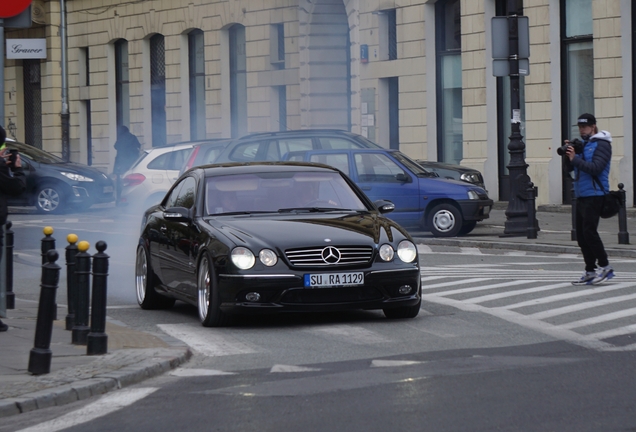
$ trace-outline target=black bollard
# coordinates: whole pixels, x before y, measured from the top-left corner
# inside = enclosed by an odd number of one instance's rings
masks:
[[[89,243],[85,241],[80,241],[77,246],[79,251],[76,256],[76,265],[75,272],[77,284],[76,297],[77,295],[74,325],[72,329],[72,343],[78,345],[86,345],[88,333],[91,331],[88,325],[89,315],[89,308],[91,260],[91,256],[86,252],[90,247]]]
[[[624,190],[624,183],[619,183],[618,185],[620,196],[621,205],[620,206],[618,216],[619,225],[618,242],[620,244],[629,244],[629,234],[627,230],[627,225],[626,202],[626,193]]]
[[[11,229],[13,222],[7,221],[5,225],[6,228],[5,235],[6,270],[6,309],[15,309],[15,294],[13,291],[13,260],[14,238],[14,233]]]
[[[50,347],[54,319],[52,314],[58,285],[60,268],[55,262],[58,258],[58,254],[55,250],[51,250],[46,253],[47,263],[42,266],[41,289],[37,316],[34,347],[30,352],[28,368],[29,372],[35,375],[46,374],[50,372],[50,367],[52,354]]]
[[[536,190],[533,183],[531,181],[528,185],[527,194],[527,212],[528,216],[527,237],[529,239],[537,239],[537,231],[536,210],[535,206],[536,198]]]
[[[571,210],[572,211],[571,218],[572,222],[571,237],[571,241],[577,241],[576,222],[577,200],[575,195],[575,191],[573,186],[571,193],[572,197]]]
[[[66,316],[66,325],[65,329],[71,331],[74,325],[77,298],[77,281],[75,273],[76,267],[76,256],[78,252],[78,249],[76,245],[78,238],[76,234],[70,234],[66,237],[69,244],[66,248],[67,283],[67,294],[68,312]]]
[[[46,255],[49,250],[54,250],[56,246],[55,243],[55,238],[51,237],[55,230],[50,226],[46,226],[43,230],[45,237],[41,241],[41,254],[42,264],[44,265],[47,261]],[[57,320],[57,303],[54,303],[52,307],[53,309],[53,320]]]
[[[92,300],[91,313],[91,331],[88,335],[87,340],[87,355],[107,354],[108,337],[105,332],[106,318],[107,295],[108,255],[104,253],[108,245],[103,241],[97,241],[96,246],[98,253],[93,256]]]

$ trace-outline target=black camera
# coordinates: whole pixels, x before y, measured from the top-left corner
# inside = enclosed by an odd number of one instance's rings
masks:
[[[557,147],[557,151],[558,155],[562,156],[566,155],[566,151],[568,147],[573,147],[575,152],[575,154],[582,154],[583,152],[584,144],[580,139],[576,138],[569,142],[569,144],[566,144],[558,148]]]

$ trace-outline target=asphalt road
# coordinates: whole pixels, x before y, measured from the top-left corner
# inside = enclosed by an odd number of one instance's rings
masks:
[[[576,256],[432,246],[420,248],[425,301],[420,316],[411,320],[387,321],[381,312],[361,312],[318,315],[290,315],[240,319],[233,328],[205,329],[198,324],[196,308],[180,304],[168,311],[142,311],[134,305],[131,258],[138,222],[114,213],[100,212],[86,215],[64,215],[54,222],[59,239],[71,231],[92,242],[107,238],[111,260],[109,318],[129,326],[156,334],[172,344],[187,344],[197,353],[185,367],[166,375],[93,399],[7,418],[0,426],[0,432],[22,430],[109,431],[113,430],[264,431],[295,430],[319,431],[388,430],[465,431],[636,431],[634,353],[636,310],[634,259],[612,260],[618,277],[606,285],[593,288],[574,287],[568,282],[580,274],[581,258]],[[16,249],[24,260],[37,261],[37,243],[42,236],[37,215],[16,215],[16,236],[27,240]],[[36,297],[37,285],[16,295]]]

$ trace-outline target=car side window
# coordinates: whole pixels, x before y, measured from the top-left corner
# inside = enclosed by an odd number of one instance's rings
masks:
[[[271,143],[268,151],[267,160],[284,160],[286,154],[291,152],[308,151],[313,149],[313,142],[312,138],[294,138],[290,139],[282,139]]]
[[[266,143],[256,141],[258,142],[253,142],[243,143],[236,146],[230,153],[229,157],[230,161],[243,162],[255,161],[258,153],[262,145]]]
[[[359,181],[364,182],[392,182],[399,183],[396,177],[399,174],[406,174],[403,169],[386,155],[379,153],[356,153],[354,159]]]
[[[162,170],[166,169],[165,167],[168,161],[171,156],[171,153],[165,153],[158,156],[148,163],[147,168],[149,169],[158,170]]]
[[[215,162],[217,158],[223,149],[223,147],[213,147],[206,150],[201,165],[211,164]]]
[[[325,164],[336,168],[348,175],[349,175],[349,155],[345,153],[346,154],[315,154],[310,156],[310,162],[315,162]]]
[[[178,192],[173,206],[176,207],[192,208],[194,204],[195,200],[196,184],[196,180],[192,177],[188,177],[183,180],[182,185]]]
[[[183,185],[185,181],[181,181],[174,187],[167,197],[165,201],[165,207],[168,208],[173,207],[175,206],[175,202],[178,196],[178,194]]]
[[[347,150],[352,149],[363,148],[367,148],[354,141],[342,138],[330,137],[323,137],[319,139],[321,149]]]
[[[180,170],[183,165],[184,165],[192,150],[193,149],[183,149],[167,153],[168,159],[166,160],[165,167],[166,170]]]

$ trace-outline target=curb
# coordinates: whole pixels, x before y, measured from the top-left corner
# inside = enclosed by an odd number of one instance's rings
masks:
[[[166,352],[137,364],[133,366],[125,366],[118,370],[95,375],[93,378],[80,380],[70,384],[66,384],[48,389],[26,394],[18,397],[0,400],[0,418],[6,417],[39,409],[63,405],[106,393],[112,390],[123,388],[162,374],[176,368],[187,361],[193,356],[190,348],[171,348],[165,350]]]

